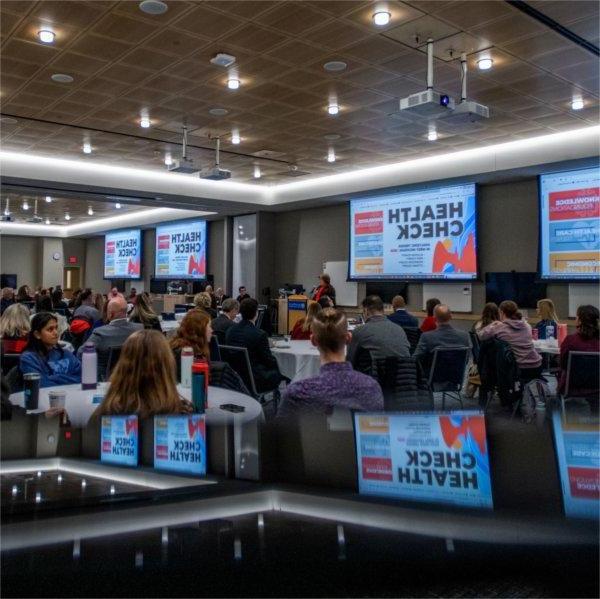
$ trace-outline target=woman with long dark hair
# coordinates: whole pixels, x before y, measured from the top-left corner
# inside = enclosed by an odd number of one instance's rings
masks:
[[[30,331],[27,345],[20,359],[20,369],[23,374],[30,373],[39,373],[41,377],[40,386],[45,387],[77,383],[81,382],[81,364],[74,354],[64,349],[59,345],[58,322],[56,315],[49,312],[38,312],[32,318]]]
[[[150,297],[147,292],[143,292],[140,294],[136,295],[136,302],[129,318],[129,321],[143,324],[145,329],[153,329],[162,332],[161,324],[157,315],[152,308]]]

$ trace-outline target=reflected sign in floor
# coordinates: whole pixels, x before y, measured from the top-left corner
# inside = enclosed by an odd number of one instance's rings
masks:
[[[203,476],[206,472],[206,428],[204,415],[196,414],[177,416],[154,416],[154,467],[158,469]]]
[[[137,415],[129,415],[125,416],[102,416],[101,423],[101,461],[108,463],[126,466],[138,466],[138,460],[139,437],[138,426],[138,419]]]
[[[556,450],[564,507],[566,516],[596,519],[600,519],[600,453],[599,422],[598,417],[578,415],[569,415],[556,410],[553,414],[553,426]]]
[[[484,508],[493,508],[489,459],[484,415],[476,410],[444,413],[355,413],[354,420],[358,470],[359,492],[364,494],[420,501]]]

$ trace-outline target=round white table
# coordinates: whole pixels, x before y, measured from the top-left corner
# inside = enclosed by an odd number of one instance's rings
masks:
[[[209,386],[208,393],[208,407],[206,411],[206,424],[214,425],[243,424],[263,417],[262,407],[260,403],[251,397],[234,391],[217,387]],[[66,385],[44,388],[40,389],[38,409],[30,412],[42,412],[49,409],[49,402],[48,395],[50,391],[65,391],[66,395],[65,407],[73,427],[85,427],[89,419],[102,400],[108,387],[108,383],[99,383],[97,390],[82,390],[80,384]],[[24,394],[20,392],[10,395],[11,403],[24,407]],[[242,406],[246,409],[242,412],[230,412],[219,407],[224,404],[233,404]],[[191,388],[184,388],[178,385],[178,390],[182,397],[191,401]],[[98,398],[95,404],[93,398]]]
[[[173,335],[180,325],[180,320],[161,320],[161,326],[163,333],[168,336]]]
[[[533,340],[534,347],[538,353],[556,355],[560,355],[560,349],[556,339],[551,341],[543,340]]]
[[[293,340],[288,342],[277,342],[276,346],[272,348],[272,352],[276,359],[280,370],[283,375],[291,379],[293,382],[315,376],[319,373],[320,367],[320,358],[318,350],[312,344],[309,340]]]

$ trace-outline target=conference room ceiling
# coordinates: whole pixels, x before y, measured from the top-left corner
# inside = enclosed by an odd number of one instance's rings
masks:
[[[371,3],[360,0],[295,2],[256,0],[187,2],[170,0],[166,14],[151,16],[140,11],[137,2],[88,1],[1,1],[1,137],[3,150],[135,167],[163,169],[166,152],[176,159],[180,153],[181,128],[185,123],[191,132],[189,154],[205,167],[212,166],[214,141],[207,136],[222,136],[221,166],[231,170],[234,181],[253,181],[254,164],[261,166],[262,182],[288,181],[289,164],[314,176],[384,164],[587,126],[598,122],[599,73],[597,57],[503,1],[420,1]],[[459,55],[463,49],[469,54],[468,97],[489,106],[492,118],[483,124],[458,127],[436,121],[438,141],[428,141],[429,123],[424,117],[388,116],[398,110],[398,99],[425,88],[426,56],[415,40],[417,33],[422,44],[429,34],[436,38],[435,88],[460,98]],[[598,46],[598,1],[571,0],[528,3],[576,34]],[[218,51],[234,55],[241,87],[235,91],[227,88],[228,71],[208,62]],[[376,27],[371,19],[375,7],[386,6],[392,18],[388,26]],[[36,33],[46,27],[57,34],[54,44],[41,44]],[[336,74],[323,70],[328,61],[344,61],[348,68]],[[477,70],[477,59],[490,56],[494,67],[488,71]],[[328,114],[327,105],[335,97],[341,109],[335,117]],[[55,83],[52,74],[70,74],[73,83]],[[586,104],[582,110],[571,110],[571,101],[580,95]],[[144,130],[138,123],[146,110],[152,126]],[[213,107],[228,110],[225,116],[210,116]],[[232,131],[239,131],[241,144],[231,144]],[[90,142],[92,154],[82,154],[83,142]],[[329,148],[335,150],[336,162],[327,162]],[[265,153],[277,161],[264,160]]]

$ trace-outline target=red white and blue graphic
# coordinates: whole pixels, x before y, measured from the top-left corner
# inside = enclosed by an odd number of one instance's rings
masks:
[[[138,460],[139,435],[138,424],[138,419],[137,415],[128,415],[126,416],[102,416],[101,421],[101,449],[100,453],[102,462],[126,466],[138,466]]]
[[[156,230],[155,265],[155,276],[159,278],[188,279],[206,279],[206,236],[207,226],[205,220],[198,221],[187,221],[160,226]]]
[[[141,242],[141,230],[137,229],[113,232],[105,235],[104,258],[104,278],[140,279],[141,275],[141,259],[142,255]]]
[[[204,415],[198,414],[167,416],[154,416],[154,468],[200,476],[206,475],[207,458],[206,453],[206,428]]]
[[[359,493],[421,501],[491,509],[493,505],[488,451],[484,415],[477,411],[461,411],[440,414],[430,413],[358,413],[354,414],[359,486]]]

